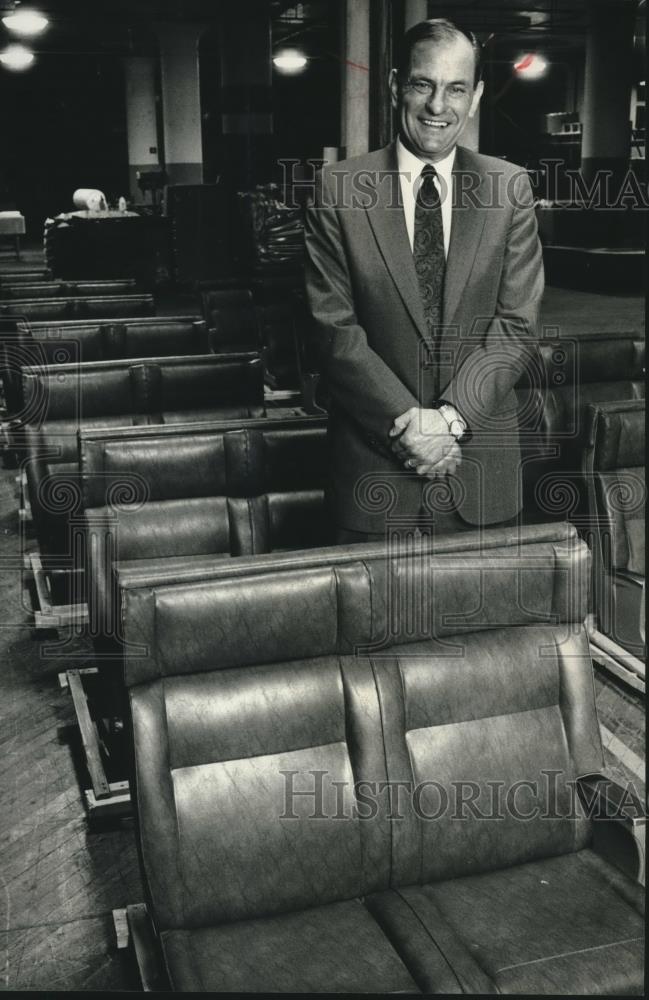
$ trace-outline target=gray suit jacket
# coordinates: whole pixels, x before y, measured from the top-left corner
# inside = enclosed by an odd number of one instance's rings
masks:
[[[445,279],[442,334],[436,362],[432,354],[401,199],[395,145],[327,167],[318,176],[315,201],[306,214],[306,285],[322,372],[331,397],[329,499],[335,521],[342,527],[363,531],[384,531],[386,516],[412,515],[439,502],[439,484],[406,472],[390,451],[388,432],[395,418],[412,406],[431,406],[439,397],[455,405],[469,424],[470,437],[462,446],[463,462],[451,484],[452,498],[441,498],[471,524],[487,524],[512,518],[521,508],[520,459],[516,398],[513,389],[533,351],[543,286],[543,270],[531,189],[526,171],[506,162],[457,147],[453,173],[453,214]]]

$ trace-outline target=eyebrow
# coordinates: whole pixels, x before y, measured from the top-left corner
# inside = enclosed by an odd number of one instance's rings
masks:
[[[466,87],[470,87],[471,85],[468,80],[448,80],[450,81],[443,86],[450,87],[455,87],[459,86]],[[421,76],[417,73],[413,73],[408,79],[413,80],[422,80],[426,83],[429,83],[434,86],[436,85],[436,81],[431,79],[429,76]]]
[[[416,79],[425,81],[432,84],[436,82],[430,78],[422,74],[417,74],[415,73],[410,76],[411,79]],[[465,78],[456,80],[449,81],[449,85],[458,85],[456,84],[468,85],[469,81]]]

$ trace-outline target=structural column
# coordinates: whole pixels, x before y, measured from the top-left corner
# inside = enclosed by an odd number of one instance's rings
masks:
[[[163,113],[165,169],[171,184],[200,184],[203,179],[203,164],[198,49],[198,43],[205,25],[179,22],[156,24],[156,31],[159,39]]]
[[[221,26],[221,125],[223,148],[222,173],[227,183],[240,191],[248,190],[256,184],[270,182],[274,171],[271,21],[268,5],[256,3],[249,0],[239,0],[223,7],[223,20]]]
[[[343,0],[342,44],[343,53],[341,89],[341,143],[346,157],[359,155],[368,151],[370,135],[370,8],[371,0]]]
[[[468,119],[464,129],[461,134],[459,140],[460,145],[474,151],[479,151],[480,117],[480,104],[473,118]]]
[[[393,114],[388,83],[390,71],[394,65],[393,50],[393,36],[394,30],[391,0],[372,0],[370,7],[370,68],[369,79],[370,93],[369,97],[370,127],[369,143],[371,149],[383,147],[393,138]]]
[[[581,171],[585,178],[591,182],[600,170],[612,170],[614,179],[619,181],[626,173],[630,156],[630,104],[633,56],[633,41],[636,5],[632,0],[590,0],[582,116],[582,148]]]
[[[149,171],[157,167],[159,163],[157,129],[155,81],[155,72],[156,60],[152,57],[127,57],[124,61],[129,169],[129,189],[132,197],[137,203],[143,199],[137,183],[137,171]]]
[[[405,0],[405,13],[404,17],[405,25],[405,31],[414,25],[428,18],[428,4],[427,0]]]

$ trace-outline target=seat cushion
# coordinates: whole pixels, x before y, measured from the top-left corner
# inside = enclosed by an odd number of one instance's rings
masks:
[[[407,969],[377,924],[359,900],[351,900],[304,911],[192,930],[165,931],[160,938],[171,982],[175,991],[234,992],[419,992]]]
[[[478,964],[499,993],[511,994],[643,994],[644,923],[642,916],[642,891],[590,850],[585,850],[482,874],[398,890],[396,894],[431,936],[430,949],[442,948],[459,981],[470,985],[476,982],[474,964]],[[394,893],[384,893],[385,904],[376,913],[391,939],[398,932],[396,908],[388,905]],[[402,949],[403,958],[414,969],[409,955]],[[424,990],[433,984],[423,983]]]

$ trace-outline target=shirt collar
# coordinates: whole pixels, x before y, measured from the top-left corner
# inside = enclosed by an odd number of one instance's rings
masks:
[[[410,175],[410,183],[414,183],[427,163],[409,151],[398,136],[396,143],[396,148],[398,169],[400,174]],[[450,190],[456,147],[454,146],[450,152],[442,159],[434,164],[436,170],[444,182],[446,189]]]

